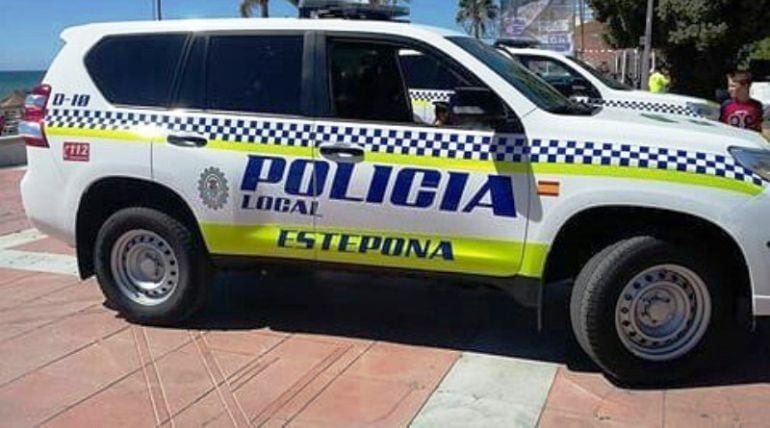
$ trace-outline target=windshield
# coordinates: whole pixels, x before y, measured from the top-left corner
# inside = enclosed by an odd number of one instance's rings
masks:
[[[513,86],[521,93],[540,108],[553,113],[563,113],[570,112],[574,106],[567,98],[539,77],[517,62],[493,48],[475,39],[468,37],[449,37],[448,39],[456,44],[482,62]]]
[[[575,57],[568,57],[582,68],[598,79],[607,86],[611,88],[611,89],[629,91],[633,89],[629,86],[614,79],[607,76],[589,64]]]

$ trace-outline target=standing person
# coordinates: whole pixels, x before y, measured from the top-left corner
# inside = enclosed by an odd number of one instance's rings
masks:
[[[762,132],[763,106],[759,101],[750,98],[750,89],[752,82],[752,75],[747,71],[737,71],[727,75],[728,83],[728,90],[730,98],[722,104],[720,116],[720,121],[735,127],[753,130],[758,132]]]
[[[652,74],[650,75],[648,84],[650,92],[657,93],[664,93],[668,92],[671,81],[666,67],[661,67],[658,69],[654,70]]]

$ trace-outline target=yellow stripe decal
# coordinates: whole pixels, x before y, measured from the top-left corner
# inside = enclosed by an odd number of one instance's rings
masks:
[[[432,101],[420,100],[413,99],[412,98],[411,103],[413,107],[434,107],[434,105]]]
[[[755,196],[763,193],[764,187],[747,182],[725,177],[672,170],[630,167],[557,163],[536,163],[532,164],[443,158],[369,152],[365,155],[367,161],[385,164],[419,166],[466,171],[484,172],[498,174],[523,174],[530,173],[556,176],[569,175],[595,177],[609,177],[650,181],[668,182],[714,188]],[[241,143],[215,140],[206,145],[208,149],[312,158],[312,147],[297,147],[260,143]],[[117,131],[77,128],[46,127],[47,135],[81,137],[90,137],[149,143],[153,137],[137,131]]]
[[[528,243],[525,245],[520,274],[522,276],[537,278],[542,278],[545,270],[545,266],[548,254],[549,248],[548,244],[536,243]]]
[[[151,135],[148,136],[136,131],[123,131],[107,130],[80,128],[58,127],[46,126],[45,131],[46,135],[51,136],[74,137],[85,137],[109,139],[131,142],[138,142],[149,143],[155,138]]]
[[[566,175],[589,176],[599,176],[652,181],[670,182],[714,188],[748,194],[754,196],[762,193],[763,187],[729,178],[679,171],[629,167],[584,165],[570,164],[557,164],[537,163],[531,165],[534,174],[540,174],[558,176]]]
[[[512,276],[517,274],[537,278],[541,276],[548,246],[541,244],[525,245],[521,242],[495,240],[483,238],[428,235],[403,232],[342,229],[327,228],[312,232],[312,226],[243,225],[203,223],[201,228],[210,252],[218,254],[288,258],[311,260],[316,256],[322,261],[435,271],[496,276]]]
[[[234,151],[254,153],[265,154],[270,154],[301,157],[312,158],[313,147],[298,147],[281,145],[270,143],[242,143],[230,142],[219,140],[212,140],[206,146],[207,149]]]

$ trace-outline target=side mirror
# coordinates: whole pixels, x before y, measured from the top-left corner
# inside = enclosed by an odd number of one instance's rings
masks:
[[[450,103],[453,115],[459,119],[468,119],[476,121],[494,121],[505,120],[507,117],[507,111],[501,99],[493,92],[487,88],[471,87],[461,87],[455,89],[455,93],[452,97]]]

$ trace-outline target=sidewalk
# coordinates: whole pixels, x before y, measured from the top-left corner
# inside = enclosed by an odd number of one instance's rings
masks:
[[[430,281],[404,280],[336,274],[292,277],[241,273],[220,275],[203,315],[178,329],[132,326],[105,307],[95,280],[80,282],[74,274],[73,250],[32,230],[23,215],[17,189],[23,171],[0,168],[0,418],[5,426],[246,426],[350,427],[365,426],[596,426],[764,426],[770,414],[770,335],[765,331],[752,335],[749,356],[738,354],[726,369],[669,390],[631,390],[617,388],[605,380],[577,349],[566,323],[566,290],[558,289],[548,297],[547,332],[537,333],[534,315],[493,291],[471,289]]]

